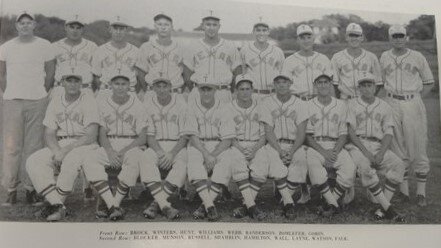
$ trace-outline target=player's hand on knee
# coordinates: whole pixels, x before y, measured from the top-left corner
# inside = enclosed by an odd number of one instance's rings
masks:
[[[214,167],[217,162],[217,161],[216,157],[212,156],[211,154],[207,154],[204,158],[204,165],[206,166],[207,170],[207,171],[211,171]]]
[[[168,152],[163,155],[163,156],[158,159],[158,164],[159,168],[164,169],[162,170],[167,170],[171,169],[174,159],[174,155],[170,152]]]
[[[382,162],[384,158],[384,153],[380,151],[374,156],[375,158],[375,163],[378,165],[380,165]]]
[[[112,168],[117,168],[121,167],[122,163],[122,158],[120,158],[119,153],[113,150],[110,150],[106,151],[108,157],[109,163],[110,161],[109,166]]]

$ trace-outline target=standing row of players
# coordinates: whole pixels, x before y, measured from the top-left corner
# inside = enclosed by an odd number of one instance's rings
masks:
[[[268,176],[276,179],[276,185],[282,197],[286,216],[291,218],[296,214],[292,194],[305,182],[308,169],[312,184],[318,185],[328,204],[323,209],[324,214],[334,214],[338,207],[337,200],[353,186],[356,167],[344,147],[348,135],[355,147],[346,146],[361,173],[363,185],[368,187],[382,207],[378,214],[394,219],[399,217],[390,206],[390,199],[397,185],[401,183],[403,193],[409,193],[403,180],[404,170],[411,163],[416,165],[418,204],[425,205],[425,182],[429,168],[424,146],[427,141],[426,122],[422,127],[416,121],[425,121],[425,110],[419,94],[423,84],[434,82],[426,59],[418,52],[405,48],[406,30],[401,26],[392,26],[389,33],[393,49],[384,53],[380,61],[371,53],[360,47],[363,37],[361,26],[351,23],[346,30],[349,47],[333,56],[332,60],[313,50],[313,31],[307,24],[299,26],[297,32],[301,50],[286,59],[280,49],[268,43],[269,26],[258,22],[253,29],[257,41],[245,44],[239,51],[229,42],[218,37],[220,19],[211,15],[202,19],[206,36],[188,48],[187,55],[181,46],[171,39],[172,19],[162,13],[154,18],[158,36],[138,49],[125,41],[128,25],[118,17],[111,24],[112,40],[94,51],[94,44],[81,37],[84,27],[78,16],[66,22],[67,38],[56,43],[61,52],[57,54],[57,80],[65,86],[63,90],[54,91],[45,118],[47,148],[36,153],[28,159],[28,171],[34,186],[51,204],[47,220],[61,219],[65,210],[63,199],[72,189],[75,172],[82,165],[88,179],[106,202],[112,219],[121,218],[123,213],[118,204],[132,183],[140,175],[157,200],[143,212],[145,216],[153,216],[160,210],[169,218],[177,217],[178,213],[167,201],[167,196],[181,186],[187,174],[203,201],[203,205],[193,214],[198,217],[208,216],[211,221],[219,218],[213,200],[220,189],[219,184],[226,184],[232,177],[239,185],[246,207],[236,213],[248,213],[259,220],[265,214],[254,205],[255,195]],[[112,194],[103,176],[104,165],[123,166],[116,195]],[[326,182],[326,167],[337,168],[337,185],[331,193]],[[388,170],[384,194],[379,185],[374,169]],[[384,80],[389,106],[373,95]],[[50,178],[48,168],[61,163],[61,171],[55,184]],[[144,120],[138,120],[144,113],[135,95],[126,91],[134,91],[147,107],[147,112],[154,112]],[[94,99],[87,89],[78,92],[81,87],[93,89],[97,85],[98,110],[93,107]],[[161,183],[157,166],[168,171],[170,180]],[[35,20],[28,13],[17,17],[17,23]],[[176,115],[167,114],[175,104],[180,106]],[[335,93],[346,102],[333,98],[332,81],[336,86]],[[234,97],[229,88],[234,77],[236,83]],[[210,188],[207,183],[207,171],[213,171]],[[390,143],[395,143],[395,155],[388,151]],[[140,147],[147,142],[149,148],[144,153]],[[94,142],[98,131],[101,148]],[[239,114],[229,120],[236,109]],[[190,143],[186,152],[181,152],[187,146],[188,138]],[[306,132],[306,143],[310,148],[303,147]],[[83,155],[91,150],[96,151],[87,156]],[[423,117],[417,120],[411,114]],[[148,84],[155,93],[146,89]],[[189,92],[194,83],[198,86]],[[310,128],[305,132],[308,121]]]

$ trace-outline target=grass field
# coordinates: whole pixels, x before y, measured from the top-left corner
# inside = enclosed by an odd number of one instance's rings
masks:
[[[428,134],[429,138],[428,153],[431,160],[431,171],[428,178],[427,187],[427,194],[430,204],[425,208],[419,208],[413,203],[402,203],[392,200],[398,210],[407,216],[407,223],[414,224],[441,224],[441,140],[439,95],[434,93],[427,93],[423,95],[428,115]],[[375,207],[365,198],[365,192],[357,179],[356,188],[356,197],[348,210],[330,219],[322,218],[316,215],[313,204],[308,206],[299,212],[299,217],[293,222],[298,223],[329,223],[352,224],[372,224],[379,223],[373,220],[370,212]],[[72,222],[87,222],[102,221],[94,219],[94,203],[83,204],[80,183],[77,183],[73,194],[67,198],[66,204],[73,213],[65,221]],[[34,218],[34,214],[38,209],[22,203],[25,193],[19,190],[19,203],[13,208],[0,207],[0,221],[45,221]],[[276,205],[272,196],[272,183],[267,183],[258,197],[258,202],[269,215],[264,222],[275,223],[288,222],[281,215],[281,207]],[[141,222],[146,221],[140,214],[151,200],[142,199],[140,200],[130,200],[123,202],[123,207],[128,211],[124,221],[129,222]],[[233,190],[233,200],[220,202],[218,204],[222,217],[223,222],[251,222],[248,218],[238,220],[231,217],[231,210],[240,204],[237,191]],[[438,66],[433,44],[429,42],[423,42],[416,44],[411,43],[412,47],[423,52],[429,62],[435,77],[438,78]],[[180,202],[175,196],[172,201],[182,212],[183,217],[180,221],[195,221],[191,218],[191,214],[198,206],[199,202]],[[365,47],[378,55],[389,47],[383,43],[365,44]],[[344,45],[329,45],[327,46],[318,46],[318,50],[330,56],[333,52],[343,49]],[[4,201],[6,197],[6,191],[0,187],[0,202]],[[137,196],[142,190],[142,186],[137,186],[132,195]],[[415,181],[411,179],[411,192],[415,192]],[[162,216],[153,221],[167,221]],[[0,129],[2,121],[2,114],[0,113]],[[2,143],[0,143],[0,150],[2,150]],[[0,101],[0,112],[2,109]]]

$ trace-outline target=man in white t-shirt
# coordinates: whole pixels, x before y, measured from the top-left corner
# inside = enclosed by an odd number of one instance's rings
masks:
[[[55,62],[50,41],[34,36],[34,30],[36,26],[35,18],[31,14],[22,13],[17,16],[15,26],[18,32],[18,37],[12,39],[0,46],[0,87],[3,93],[3,154],[2,185],[7,189],[8,195],[6,202],[1,205],[8,206],[16,203],[18,184],[22,181],[26,190],[27,203],[36,203],[36,194],[31,182],[24,169],[24,163],[29,155],[44,147],[43,133],[44,129],[42,124],[47,104],[47,93],[52,86],[54,81]]]

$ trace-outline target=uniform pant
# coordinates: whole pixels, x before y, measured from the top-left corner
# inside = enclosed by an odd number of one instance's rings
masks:
[[[250,165],[251,177],[263,182],[268,178],[281,179],[287,177],[288,182],[297,183],[305,183],[307,174],[306,155],[305,148],[307,147],[301,146],[294,154],[292,160],[288,168],[283,163],[279,156],[278,152],[268,144],[262,148],[265,151],[266,159],[261,159],[257,160]],[[292,145],[291,144],[281,143],[280,145],[283,150],[289,150]]]
[[[26,189],[32,190],[33,186],[25,169],[25,163],[27,158],[36,151],[44,147],[44,130],[43,121],[48,101],[46,97],[38,100],[26,100],[16,99],[3,101],[3,155],[2,184],[9,192],[17,190],[18,184],[22,181]]]
[[[365,157],[359,149],[352,144],[346,146],[357,168],[358,173],[361,177],[361,182],[364,187],[369,187],[374,185],[378,183],[379,179],[377,175],[376,170],[372,168],[369,159]],[[379,166],[378,172],[383,175],[391,182],[395,184],[398,184],[402,182],[405,169],[403,162],[397,155],[390,150],[387,150],[384,156],[383,160]],[[380,142],[364,140],[362,139],[361,141],[368,151],[369,151],[374,155],[380,150],[381,146]]]
[[[346,188],[351,188],[354,184],[356,169],[356,167],[351,157],[348,152],[343,148],[338,155],[336,160],[332,166],[332,168],[336,169],[337,178],[336,179],[338,183],[342,186]],[[320,185],[326,182],[328,177],[326,168],[324,166],[325,162],[325,158],[317,151],[312,148],[307,148],[307,162],[309,173],[310,179],[313,185]],[[325,149],[332,149],[335,145],[335,141],[318,141],[317,143]]]
[[[426,150],[428,141],[427,132],[427,119],[425,106],[419,94],[415,94],[414,98],[407,100],[400,100],[389,97],[384,98],[394,110],[395,128],[393,144],[392,149],[399,155],[403,155],[404,161],[408,158],[410,163],[414,166],[415,173],[426,175],[430,169],[429,161]],[[406,167],[410,165],[405,162]]]
[[[204,159],[202,153],[194,147],[190,145],[187,150],[188,152],[188,158],[187,171],[190,182],[197,180],[208,180],[208,172],[204,164]],[[224,184],[228,183],[227,178],[232,174],[227,170],[230,166],[232,158],[231,153],[231,149],[228,149],[223,152],[217,156],[217,162],[213,169],[213,173],[211,179],[214,182]],[[205,148],[209,151],[212,152],[219,142],[220,141],[205,141],[204,144]]]
[[[139,168],[140,171],[141,181],[145,183],[156,182],[161,182],[161,175],[160,170],[157,164],[158,160],[158,157],[156,153],[153,149],[149,148],[142,155],[142,160]],[[179,188],[183,187],[187,174],[187,151],[184,147],[176,156],[173,164],[165,180],[170,183]],[[174,141],[159,141],[159,144],[165,152],[170,152],[177,143]]]
[[[67,154],[63,160],[60,169],[60,173],[55,183],[54,172],[53,152],[48,148],[42,149],[34,153],[27,159],[26,168],[32,182],[37,192],[41,192],[50,185],[56,184],[57,188],[64,192],[70,192],[73,190],[74,182],[79,172],[85,161],[85,155],[90,153],[91,150],[96,150],[99,145],[95,144],[81,146],[74,149]],[[64,139],[59,142],[60,146],[63,147],[75,141],[75,139]]]

